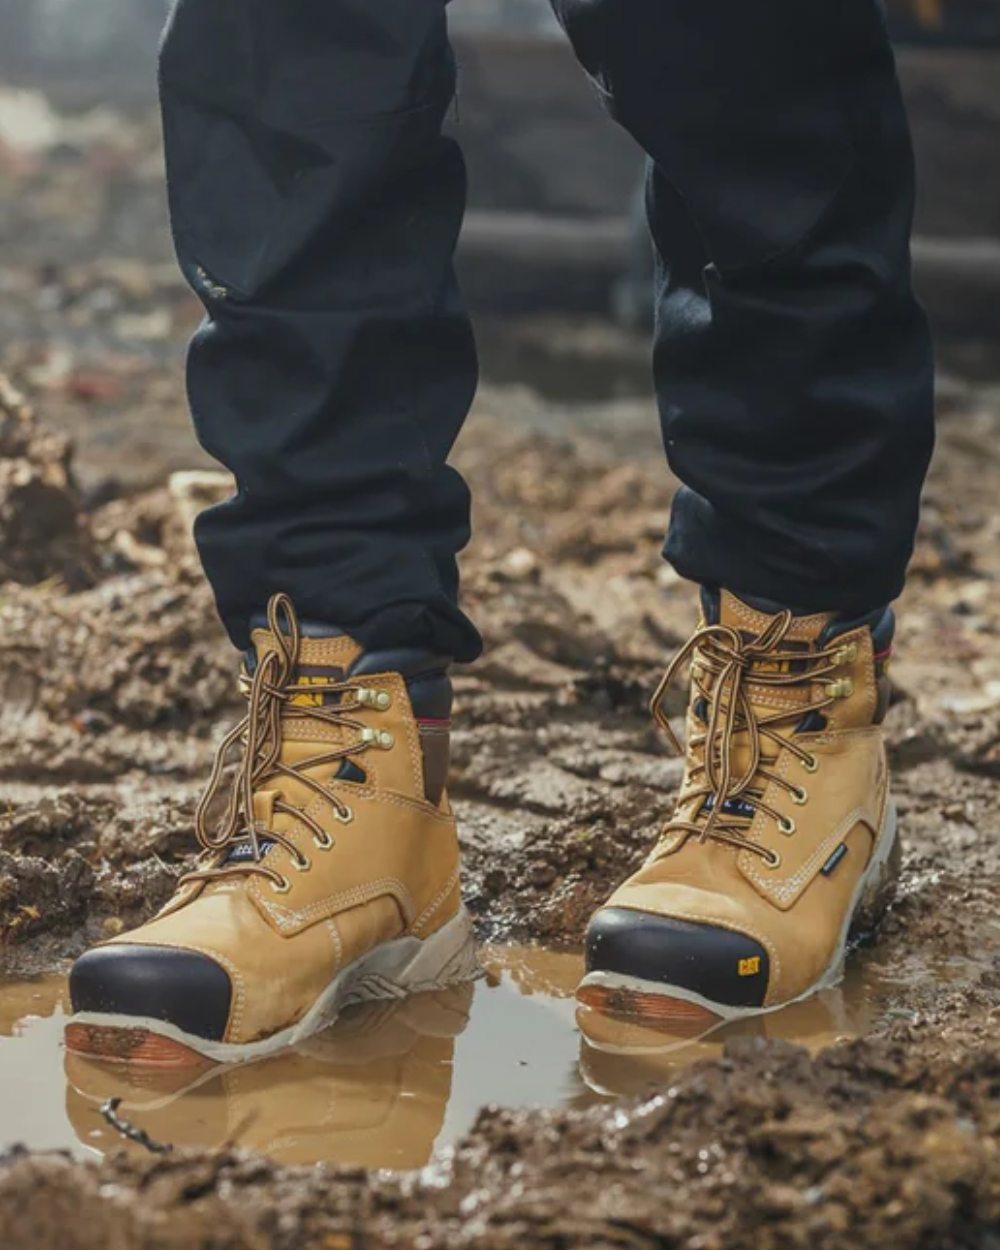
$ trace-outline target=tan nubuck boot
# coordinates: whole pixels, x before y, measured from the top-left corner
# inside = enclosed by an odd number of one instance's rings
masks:
[[[253,654],[241,680],[248,699],[248,714],[223,742],[195,820],[203,855],[165,907],[148,923],[84,953],[70,973],[73,1014],[66,1027],[66,1047],[78,1053],[161,1064],[254,1059],[300,1041],[331,1022],[348,1004],[443,987],[478,975],[470,923],[460,898],[457,830],[445,791],[451,694],[446,662],[419,650],[367,651],[346,634],[301,629],[289,598],[277,594],[268,605],[267,628],[253,630]],[[226,804],[215,820],[227,757],[238,747],[242,753]]]
[[[691,696],[687,716],[686,770],[675,808],[648,860],[593,917],[586,938],[586,974],[577,993],[582,1003],[602,1011],[664,1024],[700,1020],[705,1025],[777,1009],[838,981],[851,933],[876,924],[898,874],[899,848],[880,725],[890,697],[885,672],[894,627],[890,609],[853,621],[752,606],[726,591],[704,594],[701,625],[673,661],[653,700],[653,713],[678,751],[681,747],[664,711],[664,696],[679,666],[691,659]]]

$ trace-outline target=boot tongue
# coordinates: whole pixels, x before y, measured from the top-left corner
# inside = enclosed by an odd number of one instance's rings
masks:
[[[344,633],[309,634],[305,632],[310,627],[304,625],[295,668],[289,680],[290,684],[315,687],[315,694],[305,691],[292,696],[290,704],[301,706],[321,706],[338,701],[338,694],[324,694],[324,687],[342,683],[353,665],[362,654],[363,646]],[[251,636],[255,660],[258,664],[267,653],[279,650],[278,638],[266,628],[253,629]]]
[[[347,634],[303,624],[295,665],[287,680],[287,684],[303,688],[289,696],[283,713],[281,759],[284,764],[295,767],[316,754],[325,754],[347,745],[357,737],[357,731],[332,719],[307,715],[311,709],[334,710],[345,697],[339,688],[363,653],[363,646]],[[256,660],[259,664],[268,653],[280,650],[277,636],[265,628],[253,629],[251,636]],[[327,778],[337,765],[322,765],[316,779]],[[310,798],[309,792],[304,786],[296,801]],[[286,790],[295,785],[286,779],[283,786]]]
[[[705,599],[715,599],[715,622],[735,629],[743,634],[746,639],[759,637],[771,622],[783,609],[780,605],[759,599],[742,599],[726,589],[714,596],[709,591],[703,598],[703,612],[708,606]],[[788,644],[794,643],[812,645],[816,644],[835,619],[835,612],[794,615],[782,645],[782,649],[793,650]],[[706,610],[706,621],[712,619]]]
[[[758,599],[750,600],[741,598],[726,589],[718,592],[704,591],[702,597],[702,612],[706,623],[727,626],[735,630],[748,642],[760,637],[783,608],[779,605]],[[794,616],[784,637],[776,649],[784,654],[784,659],[771,662],[764,655],[754,660],[754,671],[761,672],[784,670],[792,673],[798,668],[807,669],[806,658],[818,643],[834,618],[834,613],[816,613],[809,615]],[[815,696],[807,680],[799,684],[771,686],[756,681],[748,673],[745,688],[755,712],[763,718],[801,706],[804,710]],[[739,733],[734,743],[733,766],[737,774],[749,763],[749,743],[745,733]],[[752,818],[753,808],[745,808],[743,800],[731,799],[724,805],[728,815]],[[792,734],[799,728],[792,722],[782,722],[774,727],[784,736]],[[708,707],[695,705],[695,718],[705,723]],[[789,657],[789,653],[802,652],[802,662]],[[765,758],[775,752],[772,745],[764,747]]]
[[[296,663],[287,684],[309,688],[289,697],[288,708],[335,706],[342,696],[339,692],[324,689],[342,683],[364,648],[347,634],[303,624]],[[335,749],[348,741],[348,730],[343,726],[285,713],[283,719],[281,760],[292,767],[320,752]],[[271,828],[291,829],[294,825],[286,815],[275,814],[274,806],[279,790],[266,788],[254,794],[254,817],[262,831]],[[252,650],[248,660],[251,665],[261,663],[266,655],[281,650],[277,636],[267,628],[257,627],[251,633]],[[307,804],[314,795],[308,788],[286,777],[281,780],[281,794]],[[243,862],[253,858],[250,841],[239,841],[230,847],[224,858],[225,863]],[[261,831],[258,845],[265,858],[275,843]],[[325,780],[336,766],[328,765],[319,770]]]

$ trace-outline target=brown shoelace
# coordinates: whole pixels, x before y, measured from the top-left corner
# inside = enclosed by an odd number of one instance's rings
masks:
[[[670,819],[663,831],[663,837],[682,830],[704,841],[711,839],[760,855],[770,867],[777,867],[781,857],[745,836],[750,818],[726,810],[733,799],[773,819],[787,836],[795,832],[795,824],[762,801],[766,785],[771,781],[789,792],[799,805],[808,800],[807,790],[772,771],[762,749],[765,742],[790,750],[809,772],[815,772],[819,762],[805,747],[777,731],[777,725],[823,711],[846,691],[837,683],[829,683],[823,696],[793,709],[784,709],[762,716],[754,710],[747,687],[801,687],[830,676],[857,655],[853,644],[836,643],[816,651],[781,649],[794,617],[786,610],[775,617],[758,637],[747,641],[737,629],[717,624],[700,627],[672,660],[651,701],[651,712],[678,755],[685,751],[664,710],[664,698],[684,661],[693,656],[693,695],[705,706],[705,730],[692,736],[687,746],[695,758],[689,769],[688,781],[705,780],[684,794],[685,803],[699,803],[695,820]],[[747,764],[739,776],[734,771],[734,750],[745,741],[748,746]]]
[[[353,816],[351,809],[337,794],[305,771],[317,766],[332,764],[382,743],[387,735],[371,730],[350,715],[362,707],[362,684],[348,681],[322,685],[322,694],[335,700],[332,705],[294,704],[296,695],[316,696],[317,686],[294,681],[301,636],[297,616],[291,600],[282,593],[271,597],[267,610],[268,627],[277,647],[264,653],[251,675],[241,674],[241,685],[249,703],[246,716],[229,732],[218,748],[209,781],[196,809],[195,826],[205,865],[183,876],[180,883],[255,874],[267,877],[278,892],[286,892],[288,880],[263,862],[262,838],[285,848],[297,869],[305,872],[311,863],[290,838],[255,819],[253,794],[262,789],[274,789],[283,777],[295,779],[329,803],[337,819],[346,824]],[[289,766],[280,760],[283,726],[291,719],[309,720],[359,732],[347,743]],[[302,807],[289,804],[279,791],[272,810],[290,815],[309,829],[319,849],[330,849],[334,838]],[[226,761],[234,748],[241,750],[237,771],[229,790],[225,809],[215,828],[210,826],[209,809],[222,790]],[[224,853],[238,845],[249,846],[250,859],[226,864]]]

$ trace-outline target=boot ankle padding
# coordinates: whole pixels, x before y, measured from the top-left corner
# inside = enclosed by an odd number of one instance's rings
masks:
[[[450,764],[450,730],[447,722],[441,725],[421,723],[419,727],[419,736],[423,760],[423,776],[424,794],[427,801],[439,806],[445,791]]]
[[[438,674],[446,676],[451,660],[429,651],[411,648],[397,648],[381,650],[363,651],[351,665],[348,671],[350,677],[391,672],[399,673],[409,683],[427,675]]]

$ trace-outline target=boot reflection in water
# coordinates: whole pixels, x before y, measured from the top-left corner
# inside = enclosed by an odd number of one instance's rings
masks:
[[[860,1036],[870,1029],[877,1014],[863,974],[854,966],[841,986],[826,990],[774,1013],[762,1013],[733,1022],[688,1018],[665,1024],[660,1018],[651,1023],[640,1015],[629,1014],[627,999],[623,1013],[596,1010],[581,1003],[577,1009],[577,1022],[581,1035],[580,1076],[591,1090],[604,1095],[630,1096],[648,1093],[669,1084],[677,1071],[701,1059],[718,1056],[727,1045],[746,1039],[785,1040],[813,1051],[832,1045],[839,1040]]]
[[[451,1091],[455,1041],[468,1022],[473,986],[465,983],[446,990],[348,1008],[334,1026],[277,1055],[239,1065],[206,1065],[200,1070],[100,1061],[66,1052],[67,1113],[82,1144],[113,1152],[123,1143],[118,1133],[104,1122],[98,1110],[107,1097],[122,1097],[117,1114],[155,1141],[176,1146],[217,1148],[229,1143],[258,1150],[287,1164],[325,1162],[378,1168],[413,1169],[426,1165],[442,1127]]]

